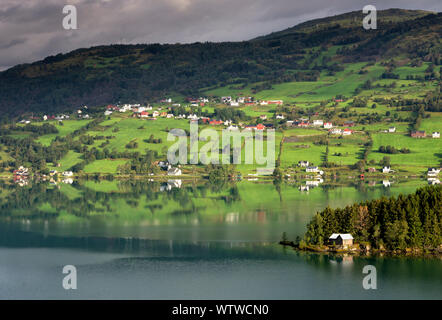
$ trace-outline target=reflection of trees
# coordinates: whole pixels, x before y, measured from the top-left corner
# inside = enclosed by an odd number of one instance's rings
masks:
[[[163,208],[162,204],[152,202],[160,200],[166,203],[171,201],[179,204],[180,209],[169,213],[174,215],[185,214],[196,214],[206,208],[198,204],[198,199],[207,198],[208,191],[216,195],[214,199],[230,203],[241,200],[236,185],[225,184],[221,187],[211,184],[183,186],[182,188],[173,188],[168,191],[162,191],[160,182],[132,181],[128,180],[118,182],[118,192],[109,192],[97,191],[77,182],[72,185],[78,192],[79,196],[73,198],[69,197],[70,189],[66,192],[45,183],[37,183],[25,188],[4,184],[0,185],[0,189],[9,194],[0,201],[0,216],[16,219],[25,217],[29,219],[39,219],[56,218],[62,212],[85,218],[89,217],[91,212],[100,213],[118,213],[116,206],[111,203],[122,199],[130,208],[139,208],[142,197],[148,204],[143,206],[153,214]]]

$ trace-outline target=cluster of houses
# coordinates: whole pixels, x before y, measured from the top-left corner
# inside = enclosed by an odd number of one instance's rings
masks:
[[[425,131],[415,130],[417,131],[412,131],[410,134],[411,137],[416,138],[425,138],[427,136]],[[432,138],[436,139],[440,138],[440,132],[432,132]]]
[[[21,166],[19,168],[13,171],[13,178],[14,182],[21,186],[24,186],[28,184],[30,173],[28,168]]]
[[[167,171],[167,175],[172,176],[177,176],[182,175],[182,171],[180,168],[176,167],[172,167],[168,161],[160,161],[158,164],[158,165],[162,170]]]
[[[228,105],[234,107],[238,107],[241,105],[262,105],[260,106],[269,105],[283,105],[283,100],[261,100],[257,101],[252,97],[239,97],[235,99],[230,96],[224,96],[222,97],[221,98],[221,102],[226,105]]]

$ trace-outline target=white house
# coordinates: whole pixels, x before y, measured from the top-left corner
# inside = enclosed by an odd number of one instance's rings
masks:
[[[337,128],[333,128],[335,129],[331,129],[330,132],[329,130],[330,134],[338,135],[342,134],[342,130]]]
[[[433,132],[432,134],[432,138],[440,138],[440,132]]]
[[[392,171],[390,167],[384,166],[382,170],[382,173],[390,173]]]
[[[396,132],[396,128],[394,127],[389,127],[388,131],[389,133],[393,133]]]
[[[391,184],[389,180],[383,180],[383,186],[386,187],[390,187]]]
[[[177,168],[171,168],[169,169],[167,174],[170,175],[181,175],[182,173],[181,169]]]
[[[260,105],[268,105],[268,102],[266,101],[262,101],[261,100]]]
[[[108,116],[112,114],[113,112],[109,110],[106,110],[104,113],[105,116]]]
[[[284,115],[280,114],[277,114],[276,117],[276,119],[284,119],[285,118]]]
[[[309,166],[306,168],[306,172],[314,173],[318,173],[320,171],[318,167],[316,166]]]
[[[428,170],[427,175],[430,176],[436,176],[440,173],[440,169],[432,168],[428,168]]]
[[[323,125],[325,129],[331,129],[333,126],[331,122],[325,122],[327,123],[323,123],[325,124]]]
[[[352,134],[352,130],[351,130],[347,128],[342,131],[342,135],[351,135]]]
[[[313,120],[313,126],[323,126],[323,120]]]
[[[73,172],[71,171],[65,171],[61,174],[66,177],[70,177],[73,176]]]
[[[309,165],[309,161],[299,161],[298,164],[299,167],[308,167]]]
[[[230,106],[234,107],[238,107],[239,106],[239,102],[235,101],[231,101],[230,104]]]
[[[260,115],[260,119],[265,120],[267,119],[267,115]]]

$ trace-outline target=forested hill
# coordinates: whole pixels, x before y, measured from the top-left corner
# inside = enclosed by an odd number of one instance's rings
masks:
[[[333,72],[340,64],[361,61],[379,61],[399,56],[403,59],[425,61],[440,65],[442,13],[391,9],[378,12],[378,29],[366,31],[362,27],[363,12],[354,12],[304,23],[283,31],[248,41],[218,43],[113,45],[79,49],[66,54],[59,54],[31,64],[19,65],[0,73],[0,114],[12,116],[28,112],[55,112],[71,110],[82,105],[103,105],[108,103],[153,101],[168,95],[185,97],[198,95],[203,90],[229,85],[246,86],[252,84],[268,84],[292,81],[315,81],[323,70]],[[332,59],[315,62],[321,51],[333,48],[338,48]]]

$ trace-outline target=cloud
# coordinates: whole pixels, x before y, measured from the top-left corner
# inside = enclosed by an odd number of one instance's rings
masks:
[[[68,0],[64,3],[57,0],[2,0],[0,4],[0,64],[1,68],[42,59],[47,56],[89,46],[117,43],[131,44],[136,43],[184,43],[200,41],[241,41],[287,28],[307,20],[361,9],[364,5],[368,4],[366,0],[229,0]],[[383,1],[369,1],[379,9],[395,8],[419,9],[440,11],[442,5],[440,0],[424,0],[417,2],[410,0],[385,0]],[[78,30],[63,30],[62,25],[63,16],[62,9],[66,3],[76,5],[78,17]]]

